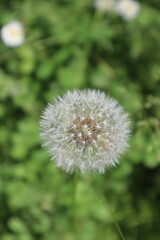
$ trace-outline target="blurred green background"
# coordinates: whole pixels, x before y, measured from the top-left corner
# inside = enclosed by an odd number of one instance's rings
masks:
[[[114,223],[115,218],[127,240],[160,240],[160,178],[160,41],[160,7],[159,0],[141,0],[141,11],[134,20],[126,22],[113,12],[99,11],[94,8],[94,0],[28,0],[22,1],[18,0],[6,1],[0,0],[0,27],[9,22],[15,20],[23,22],[25,30],[25,42],[22,46],[15,48],[9,48],[0,40],[0,156],[1,160],[0,175],[0,240],[98,240],[117,240],[121,239]],[[41,142],[39,136],[39,122],[41,113],[47,104],[57,96],[63,94],[68,90],[85,88],[101,89],[119,101],[130,115],[132,123],[132,134],[129,151],[121,158],[120,165],[113,169],[108,170],[104,175],[92,175],[86,174],[80,175],[76,193],[77,206],[75,220],[77,228],[75,232],[71,219],[73,180],[73,176],[67,174],[55,167],[46,150],[41,148]]]

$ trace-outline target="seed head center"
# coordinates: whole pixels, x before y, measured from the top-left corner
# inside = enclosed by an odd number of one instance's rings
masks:
[[[73,139],[77,145],[84,145],[85,147],[91,144],[95,143],[95,141],[97,141],[99,137],[102,132],[102,130],[98,123],[95,120],[88,117],[84,118],[85,117],[77,117],[75,118],[74,118],[70,126],[69,127],[69,131],[68,131],[71,135]]]

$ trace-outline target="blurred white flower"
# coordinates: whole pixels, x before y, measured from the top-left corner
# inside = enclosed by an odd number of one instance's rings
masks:
[[[10,22],[4,25],[1,30],[1,37],[5,45],[9,47],[16,47],[22,45],[24,41],[24,31],[23,24],[21,22],[15,21],[11,21],[13,22]]]
[[[120,106],[117,101],[107,96],[103,92],[92,90],[75,91],[73,92],[68,91],[61,99],[60,97],[53,103],[48,105],[42,115],[42,118],[40,123],[41,129],[41,137],[43,141],[43,145],[47,147],[51,155],[57,166],[62,168],[65,171],[71,173],[78,170],[82,172],[95,172],[104,173],[106,168],[114,166],[118,163],[118,156],[125,151],[128,145],[127,143],[130,132],[130,123],[128,119],[128,114],[124,113],[123,107]]]
[[[116,12],[124,19],[129,21],[130,20],[134,19],[138,14],[140,10],[140,3],[134,0],[120,0],[115,7]]]
[[[115,3],[115,0],[95,0],[95,3],[94,4],[95,8],[106,11],[112,10]]]

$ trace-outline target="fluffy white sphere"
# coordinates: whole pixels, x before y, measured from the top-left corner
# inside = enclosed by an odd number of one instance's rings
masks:
[[[24,41],[24,29],[22,23],[21,23],[17,21],[13,21],[11,22],[6,24],[2,27],[1,32],[1,36],[2,40],[6,46],[11,47],[16,47],[22,45]]]
[[[115,0],[95,0],[94,7],[95,5],[95,8],[106,11],[108,11],[112,10],[115,3]]]
[[[134,0],[122,0],[118,2],[115,8],[116,12],[124,19],[128,21],[134,19],[138,14],[140,10],[140,3]]]
[[[95,172],[104,173],[106,168],[114,166],[118,163],[118,156],[125,151],[128,145],[127,143],[130,131],[130,123],[128,119],[128,114],[124,113],[123,107],[120,106],[117,101],[107,96],[103,92],[92,90],[75,91],[73,92],[68,91],[61,99],[60,97],[53,103],[48,105],[42,115],[42,118],[40,123],[41,129],[41,137],[45,146],[48,148],[50,154],[58,167],[60,167],[65,171],[71,173],[78,170],[82,172]]]

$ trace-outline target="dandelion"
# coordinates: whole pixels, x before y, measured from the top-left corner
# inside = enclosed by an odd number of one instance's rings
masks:
[[[116,12],[124,19],[128,21],[134,19],[138,14],[140,10],[140,3],[134,0],[122,0],[118,2],[115,8]]]
[[[22,45],[24,41],[24,31],[22,23],[17,21],[13,21],[11,22],[10,22],[4,25],[1,30],[1,37],[5,45],[9,47],[16,47]]]
[[[94,6],[96,6],[94,7],[100,10],[108,11],[112,10],[115,3],[115,0],[95,0]]]
[[[118,156],[125,151],[128,146],[127,143],[130,131],[130,123],[128,119],[128,114],[124,112],[123,107],[119,105],[117,101],[107,96],[103,92],[92,90],[76,90],[73,92],[68,91],[62,98],[60,97],[53,103],[48,105],[42,115],[42,118],[40,123],[41,129],[41,137],[43,141],[43,145],[47,147],[52,158],[58,167],[62,168],[66,172],[71,173],[78,170],[82,172],[95,172],[104,173],[106,168],[114,166],[118,163]]]

